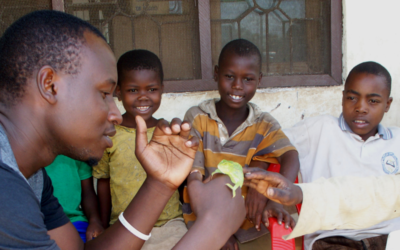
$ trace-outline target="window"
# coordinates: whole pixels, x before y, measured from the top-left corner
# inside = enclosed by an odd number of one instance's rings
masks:
[[[140,0],[122,1],[98,0],[94,1],[84,0],[65,0],[65,12],[72,14],[91,23],[102,31],[118,59],[126,51],[134,49],[146,49],[152,51],[160,57],[164,68],[165,81],[189,80],[200,79],[200,56],[198,30],[198,11],[195,1],[179,0],[181,1],[167,1],[163,0],[153,1]]]
[[[157,54],[162,61],[165,73],[165,92],[185,92],[215,90],[217,86],[213,79],[213,69],[223,46],[232,39],[243,38],[250,40],[258,46],[262,54],[263,66],[262,65],[263,77],[261,87],[322,86],[341,84],[342,64],[342,0],[174,0],[33,0],[0,0],[0,32],[4,32],[5,28],[21,16],[33,10],[50,8],[67,12],[90,22],[103,33],[114,52],[117,58],[125,52],[132,49],[147,49]]]

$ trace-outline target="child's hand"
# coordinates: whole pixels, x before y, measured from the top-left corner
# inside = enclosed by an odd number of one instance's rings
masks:
[[[104,230],[104,228],[102,226],[100,221],[96,221],[94,222],[90,222],[87,228],[86,235],[86,240],[89,241],[93,239],[94,238],[98,237]]]
[[[246,208],[246,215],[247,219],[251,221],[255,226],[255,227],[259,232],[261,229],[261,223],[263,215],[263,212],[268,200],[265,196],[261,194],[256,190],[252,188],[249,188],[247,194],[245,202]]]
[[[189,140],[189,134],[191,127],[189,123],[185,122],[182,123],[180,119],[176,118],[171,121],[171,124],[164,120],[159,121],[154,131],[151,141],[148,144],[147,135],[147,129],[146,124],[142,117],[136,116],[137,131],[136,132],[136,148],[135,153],[143,168],[146,172],[148,177],[159,182],[168,187],[172,190],[176,190],[179,186],[187,177],[191,169],[199,142],[198,137],[193,137]]]
[[[289,213],[283,208],[283,205],[277,203],[272,201],[268,201],[264,211],[263,217],[263,221],[267,228],[269,224],[269,217],[273,217],[277,218],[278,224],[281,225],[283,220],[285,223],[285,228],[289,228],[289,226],[293,229],[296,223]]]
[[[245,178],[244,185],[251,187],[255,189],[269,199],[284,205],[290,206],[295,205],[301,203],[303,198],[303,194],[301,188],[295,185],[290,181],[281,175],[277,173],[269,172],[265,170],[257,168],[244,168]]]
[[[233,235],[232,235],[221,249],[222,250],[239,250],[238,244],[237,244],[236,240]]]

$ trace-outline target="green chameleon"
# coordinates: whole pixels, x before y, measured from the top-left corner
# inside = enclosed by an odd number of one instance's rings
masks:
[[[242,166],[238,163],[233,161],[222,160],[218,165],[218,169],[212,173],[212,176],[217,173],[225,174],[229,176],[231,180],[234,184],[234,186],[233,186],[228,183],[226,185],[231,189],[233,193],[233,197],[235,197],[235,192],[238,187],[243,187],[244,177]]]

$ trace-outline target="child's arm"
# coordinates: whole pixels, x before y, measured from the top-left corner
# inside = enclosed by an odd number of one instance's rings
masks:
[[[279,157],[277,157],[278,160],[281,166],[280,169],[280,174],[282,175],[291,181],[294,182],[298,174],[300,167],[299,156],[297,151],[293,150],[289,151],[288,151]]]
[[[294,150],[290,150],[292,151],[288,151],[279,157],[277,159],[281,165],[280,170],[280,174],[282,175],[292,182],[294,182],[298,174],[300,166],[298,152]],[[283,221],[285,222],[285,227],[288,228],[289,226],[294,229],[295,223],[294,219],[290,215],[283,207],[284,206],[273,201],[269,200],[265,208],[263,216],[263,222],[267,225],[269,224],[268,219],[270,217],[276,217],[279,224]]]
[[[245,203],[246,207],[246,216],[248,220],[252,221],[258,231],[260,231],[261,221],[263,216],[263,212],[268,200],[265,196],[261,194],[256,190],[250,187],[249,188],[246,197]],[[265,170],[268,168],[269,164],[265,162],[257,161],[251,161],[249,166],[250,168],[255,167],[257,167]]]
[[[92,240],[91,239],[96,237],[103,232],[104,229],[101,222],[99,214],[97,197],[94,190],[93,183],[93,177],[91,177],[81,181],[82,192],[81,205],[84,213],[88,220],[89,224],[87,229],[86,234],[87,241]]]
[[[110,217],[111,211],[111,200],[110,183],[110,179],[108,178],[101,178],[103,179],[98,179],[97,186],[97,191],[99,199],[100,211],[100,216],[102,224],[104,228],[108,228],[109,226]]]

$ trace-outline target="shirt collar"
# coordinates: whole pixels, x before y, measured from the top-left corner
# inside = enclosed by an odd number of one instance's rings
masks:
[[[220,100],[219,98],[216,98],[212,99],[206,100],[199,104],[199,108],[206,113],[209,114],[210,118],[217,121],[221,121],[217,114],[216,109],[215,103]],[[249,114],[247,118],[242,125],[246,126],[250,126],[254,124],[261,115],[262,114],[262,110],[255,104],[249,102],[247,105],[249,109]]]
[[[379,124],[378,127],[378,133],[381,137],[382,139],[387,140],[392,139],[393,137],[393,135],[390,129],[385,127],[381,124]],[[343,115],[341,114],[339,118],[339,126],[342,130],[343,131],[348,131],[352,133],[354,133],[350,128],[344,119]]]

